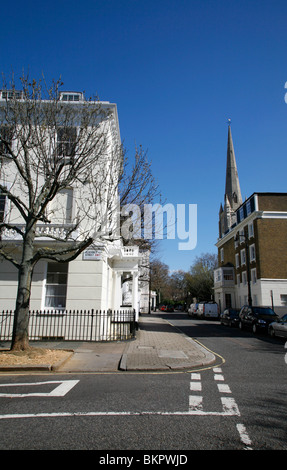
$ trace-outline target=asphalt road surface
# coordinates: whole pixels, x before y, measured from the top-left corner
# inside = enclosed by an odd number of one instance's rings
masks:
[[[285,341],[262,335],[255,336],[251,333],[223,326],[215,321],[196,320],[189,318],[187,314],[174,312],[162,316],[216,354],[217,360],[213,367],[181,372],[155,373],[118,373],[0,375],[0,450],[97,450],[96,458],[99,463],[119,464],[131,468],[144,464],[166,464],[166,459],[176,455],[177,461],[171,462],[175,467],[189,463],[191,450],[287,450],[286,404],[287,372]],[[108,461],[113,458],[132,458],[132,451],[142,451],[133,455],[134,460]],[[164,455],[162,462],[154,455]]]

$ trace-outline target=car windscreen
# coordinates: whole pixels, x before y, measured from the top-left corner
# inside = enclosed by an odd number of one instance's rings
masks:
[[[264,315],[277,316],[275,312],[270,308],[265,308],[255,307],[254,309],[254,313],[261,314],[259,315]]]

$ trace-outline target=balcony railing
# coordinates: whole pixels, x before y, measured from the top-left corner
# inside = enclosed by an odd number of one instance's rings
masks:
[[[38,224],[36,227],[36,238],[46,239],[65,240],[70,239],[75,240],[79,234],[75,231],[73,231],[73,224]],[[24,233],[25,225],[23,224],[15,224],[15,229],[6,227],[1,231],[2,240],[8,241],[9,240],[23,240],[18,230]]]

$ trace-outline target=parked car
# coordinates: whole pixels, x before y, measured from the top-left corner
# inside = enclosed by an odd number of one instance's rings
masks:
[[[268,330],[268,331],[271,336],[286,337],[287,337],[287,314],[286,314],[275,322],[270,323]]]
[[[247,328],[252,329],[253,333],[257,333],[259,331],[268,331],[269,324],[279,319],[279,317],[272,309],[268,307],[249,306],[245,306],[241,308],[239,315],[239,329]]]
[[[191,304],[188,310],[188,315],[191,316],[195,316],[197,311],[198,303],[195,303]]]
[[[166,311],[166,308],[168,308],[164,305],[163,304],[160,308],[161,311]]]
[[[170,312],[174,312],[174,307],[171,305],[169,305],[167,306],[165,311]]]
[[[236,326],[236,328],[239,324],[239,315],[240,309],[231,308],[227,308],[220,316],[220,321],[222,325],[232,326]]]
[[[218,318],[219,314],[219,310],[218,305],[216,302],[202,302],[198,304],[197,312],[197,317],[200,318]]]

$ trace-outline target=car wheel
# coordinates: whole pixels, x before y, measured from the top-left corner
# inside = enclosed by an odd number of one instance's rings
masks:
[[[270,335],[271,337],[275,337],[275,332],[273,328],[270,328]]]

